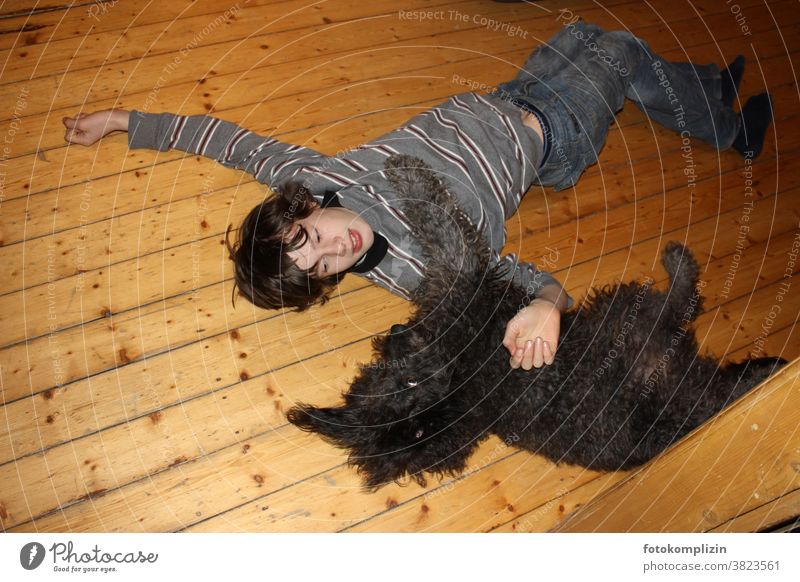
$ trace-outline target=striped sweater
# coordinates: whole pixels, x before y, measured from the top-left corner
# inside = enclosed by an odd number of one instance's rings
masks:
[[[326,191],[337,190],[342,206],[359,214],[388,241],[388,251],[379,264],[362,276],[409,300],[421,279],[424,265],[419,248],[412,236],[414,226],[405,217],[384,172],[384,161],[392,154],[407,154],[422,159],[437,173],[490,245],[494,262],[507,266],[507,277],[534,294],[545,285],[557,283],[553,277],[528,263],[518,261],[515,255],[498,256],[506,239],[505,221],[515,213],[525,192],[534,181],[542,154],[542,144],[532,130],[523,125],[519,108],[501,99],[472,92],[455,96],[443,103],[417,115],[399,128],[371,142],[333,156],[327,156],[303,146],[289,144],[253,133],[234,124],[208,116],[178,116],[166,113],[150,114],[132,111],[129,125],[129,147],[165,150],[173,148],[205,156],[229,167],[249,172],[260,182],[277,189],[288,180],[301,181],[320,203]]]

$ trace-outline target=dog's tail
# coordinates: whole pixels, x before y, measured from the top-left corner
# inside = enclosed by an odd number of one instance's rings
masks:
[[[669,276],[668,303],[671,312],[675,314],[679,322],[688,323],[693,322],[702,311],[702,298],[698,289],[700,269],[691,251],[678,242],[672,241],[667,244],[662,254],[662,262]]]

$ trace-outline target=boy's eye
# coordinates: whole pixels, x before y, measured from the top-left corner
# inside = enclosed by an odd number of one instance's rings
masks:
[[[315,233],[316,238],[316,242],[319,243],[320,241],[320,237],[319,232],[315,229],[314,233]]]

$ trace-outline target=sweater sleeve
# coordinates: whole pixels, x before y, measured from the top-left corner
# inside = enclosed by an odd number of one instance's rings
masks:
[[[516,254],[510,254],[500,257],[493,250],[492,255],[496,262],[504,268],[504,279],[510,280],[514,284],[525,289],[529,295],[537,296],[539,291],[543,288],[549,285],[562,285],[552,275],[547,272],[539,270],[536,266],[530,263],[518,261]],[[574,302],[571,296],[567,293],[567,308],[571,308]]]
[[[182,116],[169,113],[151,114],[131,111],[128,132],[129,148],[134,149],[144,148],[165,151],[173,148],[212,159],[227,167],[245,171],[253,175],[260,182],[275,188],[298,173],[302,167],[322,162],[326,157],[310,148],[289,144],[256,134],[233,123],[209,116]]]

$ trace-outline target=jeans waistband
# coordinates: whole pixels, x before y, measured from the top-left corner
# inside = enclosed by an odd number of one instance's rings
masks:
[[[551,149],[552,135],[551,125],[546,115],[538,108],[527,100],[517,97],[512,97],[507,100],[511,103],[535,116],[541,126],[543,135],[543,156],[539,166],[543,166],[547,160]]]

